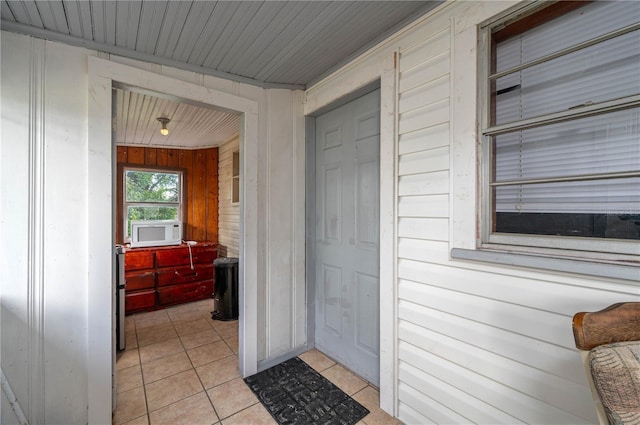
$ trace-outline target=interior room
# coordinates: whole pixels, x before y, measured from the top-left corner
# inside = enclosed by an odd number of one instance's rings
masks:
[[[607,424],[638,416],[621,397],[603,397],[602,383],[611,376],[583,359],[602,359],[602,344],[624,359],[625,373],[633,368],[638,311],[640,296],[640,134],[640,9],[636,2],[458,1],[195,1],[1,1],[0,74],[0,351],[2,424],[291,423],[299,413],[303,423],[318,423],[322,411],[348,424],[502,423]],[[237,319],[227,296],[215,291],[237,280]],[[595,319],[616,317],[609,328]]]

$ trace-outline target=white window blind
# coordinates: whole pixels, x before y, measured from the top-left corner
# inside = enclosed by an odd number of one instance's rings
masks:
[[[582,118],[571,119],[491,136],[494,143],[494,168],[492,182],[495,192],[495,211],[522,213],[573,213],[640,214],[640,106],[628,108]],[[495,79],[495,106],[494,125],[502,125],[564,111],[578,111],[583,107],[640,95],[640,30],[633,31]],[[640,2],[594,2],[496,45],[496,73],[503,71],[640,22]]]

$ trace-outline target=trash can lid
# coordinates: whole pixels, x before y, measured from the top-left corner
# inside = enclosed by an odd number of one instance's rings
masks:
[[[223,267],[229,267],[239,263],[239,259],[234,257],[221,257],[214,259],[214,261],[213,262],[214,266]]]

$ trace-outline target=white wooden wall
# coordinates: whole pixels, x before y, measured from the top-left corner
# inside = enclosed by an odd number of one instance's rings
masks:
[[[0,228],[1,242],[0,279],[1,307],[0,314],[1,334],[0,351],[1,367],[29,423],[87,424],[88,341],[87,280],[87,128],[86,123],[87,97],[81,88],[87,84],[86,57],[75,49],[51,45],[42,41],[3,32],[1,85],[2,129],[0,141]],[[4,395],[0,420],[2,424],[19,423]]]
[[[111,419],[111,277],[108,269],[112,261],[109,235],[111,191],[109,171],[112,146],[95,140],[109,140],[109,88],[105,77],[88,72],[96,52],[2,31],[2,128],[0,170],[0,234],[1,238],[0,297],[0,363],[29,423],[63,423],[68,424],[109,423]],[[99,54],[119,66],[114,72],[130,80],[135,73],[155,73],[134,78],[173,83],[194,92],[212,90],[238,103],[258,105],[249,118],[255,147],[244,155],[254,164],[247,186],[251,189],[249,211],[256,225],[249,227],[252,257],[244,259],[252,274],[244,289],[252,295],[254,320],[240,331],[249,337],[244,347],[249,353],[245,370],[257,369],[258,363],[299,349],[305,345],[304,322],[304,189],[304,130],[301,92],[256,87],[143,62]],[[7,398],[3,395],[0,423],[17,423]],[[101,137],[89,138],[90,131]]]
[[[219,195],[218,232],[219,244],[226,252],[226,257],[238,257],[239,251],[240,204],[232,202],[232,178],[233,152],[239,151],[239,137],[234,137],[219,147],[219,162],[218,173]]]
[[[512,5],[504,2],[457,2],[443,5],[420,22],[405,29],[308,90],[305,111],[308,115],[378,77],[384,61],[398,53],[396,97],[381,101],[396,102],[396,131],[382,136],[396,139],[395,196],[381,201],[396,206],[394,281],[380,283],[397,289],[393,302],[395,313],[382,318],[381,326],[393,334],[397,356],[391,365],[380,365],[394,371],[393,388],[382,391],[391,395],[391,408],[406,424],[449,423],[503,423],[570,424],[597,422],[579,356],[573,345],[571,318],[576,311],[600,309],[617,301],[638,300],[640,289],[638,281],[620,281],[570,274],[451,260],[449,254],[451,247],[472,247],[475,240],[476,182],[476,60],[477,24]],[[455,215],[453,207],[463,210]],[[457,221],[470,217],[471,222]]]

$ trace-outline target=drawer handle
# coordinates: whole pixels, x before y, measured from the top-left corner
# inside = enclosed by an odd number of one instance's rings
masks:
[[[175,270],[174,272],[177,276],[190,277],[196,277],[198,276],[198,272],[189,273],[183,274],[181,275],[178,270]]]

